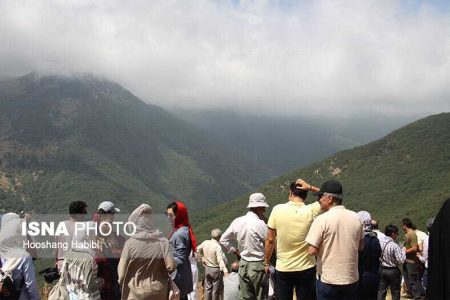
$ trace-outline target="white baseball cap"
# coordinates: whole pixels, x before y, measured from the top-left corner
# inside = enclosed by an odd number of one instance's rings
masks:
[[[119,213],[120,211],[120,209],[116,208],[113,202],[109,201],[105,201],[99,204],[98,210],[102,209],[102,210],[106,212]]]
[[[265,207],[269,207],[270,206],[266,203],[266,199],[265,196],[261,193],[252,193],[249,198],[249,202],[247,208]]]

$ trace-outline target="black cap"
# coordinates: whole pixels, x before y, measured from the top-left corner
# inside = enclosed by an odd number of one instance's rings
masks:
[[[342,190],[342,184],[338,181],[334,180],[331,180],[324,182],[321,187],[319,192],[313,194],[316,196],[322,196],[324,193],[328,193],[338,195],[342,195],[343,191]]]

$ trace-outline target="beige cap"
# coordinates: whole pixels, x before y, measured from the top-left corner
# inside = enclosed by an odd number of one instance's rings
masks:
[[[270,206],[266,203],[266,199],[265,196],[261,193],[252,193],[249,198],[249,202],[247,208],[265,207],[269,207]]]

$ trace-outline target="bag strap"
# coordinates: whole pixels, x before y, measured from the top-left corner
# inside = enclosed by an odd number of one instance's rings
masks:
[[[70,265],[69,266],[65,272],[64,275],[60,276],[60,280],[59,278],[57,285],[61,285],[65,278],[69,273],[71,269],[72,269],[75,264],[76,263],[73,263]]]

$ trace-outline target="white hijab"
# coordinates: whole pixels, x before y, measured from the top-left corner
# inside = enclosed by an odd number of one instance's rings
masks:
[[[142,204],[137,208],[133,211],[128,220],[136,225],[136,233],[131,237],[138,239],[146,239],[161,240],[159,241],[165,240],[164,236],[160,230],[154,228],[154,223],[151,206],[147,204]]]
[[[360,219],[362,224],[363,224],[363,228],[365,233],[369,233],[372,232],[371,215],[366,211],[360,211],[357,213]]]
[[[5,264],[2,267],[2,272],[10,274],[18,267],[22,258],[27,255],[24,247],[24,243],[26,240],[26,236],[22,236],[21,227],[22,221],[17,214],[13,213],[8,213],[3,216],[1,221],[0,238],[0,257],[6,260]]]

